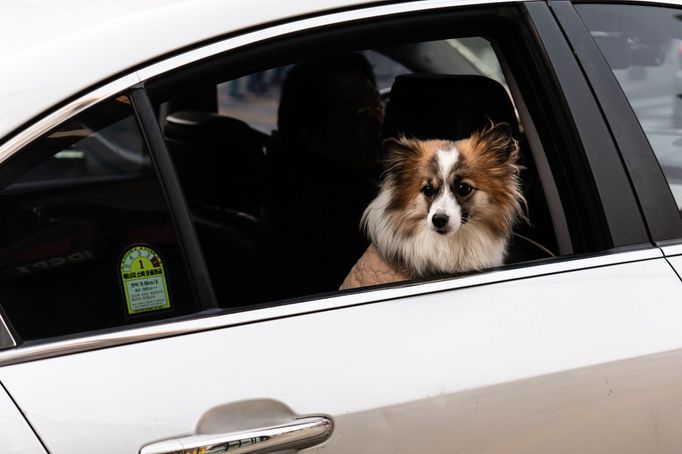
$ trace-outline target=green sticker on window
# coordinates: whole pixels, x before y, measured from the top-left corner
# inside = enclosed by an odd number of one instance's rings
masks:
[[[120,271],[126,302],[128,315],[131,315],[171,308],[166,281],[166,276],[163,262],[159,254],[149,247],[139,245],[130,248],[123,253],[120,264]]]

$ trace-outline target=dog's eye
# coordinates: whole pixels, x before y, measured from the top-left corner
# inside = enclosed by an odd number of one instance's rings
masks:
[[[469,195],[473,190],[473,187],[466,183],[459,183],[456,189],[457,194],[460,196],[465,197]]]
[[[427,197],[432,197],[434,194],[434,190],[432,186],[427,184],[427,185],[422,188],[422,190],[423,194]]]

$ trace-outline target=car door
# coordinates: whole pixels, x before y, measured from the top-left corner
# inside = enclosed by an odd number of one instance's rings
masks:
[[[151,100],[162,90],[165,72],[207,57],[205,48],[136,72],[147,85],[122,88],[115,83],[106,102],[133,110],[155,166],[137,161],[122,182],[147,182],[135,204],[114,198],[109,187],[99,192],[97,210],[88,209],[91,240],[67,269],[68,255],[42,255],[38,261],[12,262],[15,282],[28,272],[40,297],[39,277],[57,271],[98,269],[108,293],[95,299],[100,309],[86,309],[90,293],[70,274],[60,306],[50,307],[47,297],[39,307],[9,291],[3,298],[6,349],[0,353],[0,380],[48,452],[262,452],[289,449],[338,453],[477,452],[669,452],[682,447],[682,437],[675,426],[681,415],[682,382],[679,375],[682,311],[678,298],[682,283],[658,247],[654,247],[615,143],[585,77],[548,5],[537,2],[502,8],[438,2],[417,2],[340,12],[285,23],[225,41],[223,51],[249,43],[286,41],[293,30],[334,29],[335,24],[362,24],[366,34],[388,17],[402,27],[433,25],[428,21],[515,16],[507,25],[534,51],[530,60],[519,57],[511,68],[530,67],[529,72],[514,72],[516,102],[531,143],[548,154],[549,172],[556,180],[558,209],[564,211],[575,250],[551,259],[521,263],[478,273],[271,302],[234,311],[217,307],[206,267]],[[128,257],[137,259],[142,246],[156,253],[165,266],[162,275],[130,276]],[[154,278],[155,304],[131,297],[133,279]],[[82,219],[84,200],[68,199],[70,210],[43,219]],[[146,197],[157,179],[166,197]],[[43,147],[13,149],[17,158]],[[575,219],[582,206],[595,217]],[[541,94],[536,100],[528,95],[535,85]],[[104,231],[110,248],[98,246]],[[17,186],[5,196],[17,201]]]
[[[0,395],[0,419],[2,422],[2,433],[3,445],[0,452],[9,453],[27,453],[43,454],[46,452],[43,446],[15,404],[7,393],[2,389]]]

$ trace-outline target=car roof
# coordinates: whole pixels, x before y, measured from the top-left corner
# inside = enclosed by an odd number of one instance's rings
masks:
[[[246,29],[278,20],[312,14],[319,12],[373,3],[377,0],[318,0],[314,2],[270,0],[230,1],[218,0],[62,0],[17,0],[0,5],[0,140],[17,128],[43,112],[90,87],[141,64],[183,48],[210,40],[230,32]]]

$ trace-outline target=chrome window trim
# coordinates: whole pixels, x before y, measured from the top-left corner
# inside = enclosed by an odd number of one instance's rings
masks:
[[[518,268],[495,270],[466,276],[414,283],[381,288],[339,293],[328,297],[295,303],[222,315],[209,316],[194,320],[170,322],[150,327],[132,328],[110,333],[87,336],[75,339],[59,340],[43,344],[17,348],[0,352],[0,366],[15,364],[116,346],[211,330],[329,310],[333,310],[403,298],[422,294],[446,291],[488,284],[499,283],[587,269],[653,259],[662,258],[663,254],[659,248],[651,248],[580,258],[559,259],[544,263],[532,264]]]

